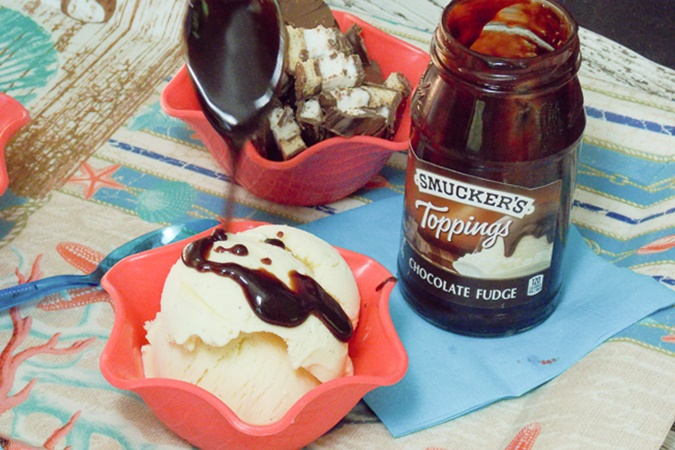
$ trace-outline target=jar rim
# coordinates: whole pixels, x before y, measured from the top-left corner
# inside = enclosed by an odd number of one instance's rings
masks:
[[[567,9],[560,4],[557,0],[526,0],[514,3],[539,3],[553,7],[556,13],[563,21],[563,23],[569,26],[569,35],[563,44],[557,47],[552,51],[537,56],[515,58],[494,56],[481,53],[471,49],[458,40],[452,33],[448,26],[448,16],[452,10],[459,3],[467,2],[472,0],[452,0],[445,6],[441,16],[440,26],[449,40],[453,42],[464,51],[479,59],[484,60],[491,67],[505,67],[505,63],[509,63],[515,67],[521,67],[525,64],[532,65],[535,60],[549,59],[567,52],[578,40],[578,34],[579,26],[577,22]]]
[[[509,5],[522,4],[540,4],[550,8],[568,32],[566,39],[554,50],[536,56],[521,58],[509,58],[492,56],[472,50],[464,44],[452,32],[449,16],[455,6],[469,3],[475,0],[452,0],[444,9],[439,26],[437,27],[431,43],[430,54],[434,65],[440,69],[442,77],[450,77],[456,81],[497,95],[504,94],[511,95],[521,93],[542,93],[556,89],[565,84],[576,76],[581,64],[581,55],[577,23],[568,11],[555,0],[515,0]]]

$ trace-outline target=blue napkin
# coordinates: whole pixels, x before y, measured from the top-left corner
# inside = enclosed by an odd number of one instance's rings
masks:
[[[576,228],[572,227],[564,263],[566,277],[560,305],[551,317],[540,326],[518,335],[502,338],[472,338],[445,332],[429,324],[410,309],[397,288],[392,292],[390,305],[393,322],[409,355],[409,369],[403,380],[394,386],[380,388],[368,394],[364,400],[377,415],[395,438],[400,436],[439,424],[504,398],[520,396],[560,374],[608,338],[655,311],[675,303],[675,293],[648,277],[613,265],[594,254],[587,246]],[[395,275],[404,197],[397,196],[303,225],[304,229],[321,237],[332,244],[364,254],[378,261]]]

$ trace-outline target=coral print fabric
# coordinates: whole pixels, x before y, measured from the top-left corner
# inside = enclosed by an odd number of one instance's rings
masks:
[[[87,274],[112,250],[144,232],[193,218],[219,218],[230,180],[187,126],[163,113],[159,100],[162,89],[182,64],[180,31],[185,2],[158,0],[0,0],[0,90],[21,102],[31,114],[31,122],[16,135],[5,152],[11,187],[0,199],[0,289],[57,274]],[[675,418],[675,309],[669,308],[655,313],[620,332],[554,380],[518,398],[501,401],[438,426],[395,439],[365,404],[360,402],[343,421],[309,448],[520,449],[596,448],[655,449],[668,445],[667,433]],[[99,358],[115,318],[109,296],[99,288],[81,288],[52,294],[32,303],[0,312],[0,444],[3,448],[94,449],[180,449],[192,447],[166,429],[136,395],[110,387],[99,371]],[[675,151],[675,103],[658,92],[649,95],[596,78],[591,64],[582,74],[588,124],[581,158],[572,219],[592,250],[611,264],[626,267],[675,291]],[[298,226],[403,193],[405,154],[394,154],[384,169],[359,191],[342,201],[315,207],[289,207],[267,202],[239,189],[234,192],[237,217]],[[361,14],[366,20],[426,50],[431,34],[419,29]],[[588,46],[593,37],[584,35],[581,40]]]

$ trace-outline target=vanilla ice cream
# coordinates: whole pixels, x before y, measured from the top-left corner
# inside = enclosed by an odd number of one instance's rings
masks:
[[[318,384],[354,373],[346,341],[357,324],[360,302],[358,287],[349,266],[335,249],[324,241],[304,231],[286,226],[267,225],[232,235],[217,229],[212,236],[196,241],[185,248],[182,257],[172,268],[166,280],[161,299],[161,309],[154,320],[146,324],[148,344],[142,348],[145,377],[163,377],[183,380],[197,385],[216,395],[244,421],[253,424],[268,424],[279,420],[298,399]]]
[[[528,235],[521,238],[512,256],[505,256],[505,246],[503,237],[498,238],[492,247],[465,255],[453,263],[455,270],[462,275],[477,278],[504,279],[525,276],[544,270],[550,266],[554,244],[550,243],[546,235],[538,238]]]

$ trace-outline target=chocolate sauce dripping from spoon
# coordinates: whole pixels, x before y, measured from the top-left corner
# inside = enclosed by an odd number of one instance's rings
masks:
[[[232,164],[232,181],[236,180],[236,172],[241,150],[248,137],[258,129],[280,87],[284,69],[284,58],[286,42],[284,23],[276,0],[189,0],[184,26],[184,38],[188,71],[206,118],[225,141],[229,148]],[[230,199],[226,202],[225,221],[229,222],[233,207],[233,184],[229,194]]]

